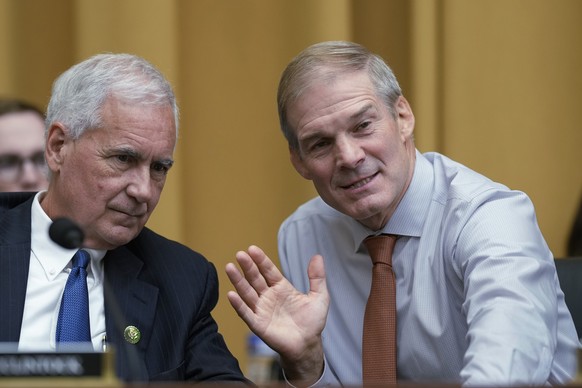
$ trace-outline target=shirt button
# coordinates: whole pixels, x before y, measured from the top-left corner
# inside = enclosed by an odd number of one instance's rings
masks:
[[[49,274],[52,275],[53,275],[57,272],[56,271],[54,268],[50,268],[49,270]]]

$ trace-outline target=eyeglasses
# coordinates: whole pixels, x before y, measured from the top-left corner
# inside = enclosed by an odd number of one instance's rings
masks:
[[[25,158],[15,154],[6,154],[0,155],[0,180],[7,182],[12,182],[21,177],[24,165],[26,162],[30,162],[39,172],[46,173],[47,169],[43,151],[39,151]]]

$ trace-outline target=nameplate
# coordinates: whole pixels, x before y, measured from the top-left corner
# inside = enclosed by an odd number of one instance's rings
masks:
[[[81,381],[89,381],[99,382],[100,386],[117,385],[118,381],[115,376],[113,368],[112,355],[108,352],[101,353],[95,352],[14,352],[10,353],[4,352],[0,354],[0,386],[9,381],[16,383],[24,383],[35,385],[42,381],[41,385],[50,385],[56,383],[60,385],[68,385],[67,380],[74,385]]]

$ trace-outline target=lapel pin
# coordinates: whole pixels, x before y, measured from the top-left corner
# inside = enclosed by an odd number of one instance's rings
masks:
[[[130,325],[125,328],[124,333],[124,338],[128,343],[132,344],[136,344],[140,341],[141,337],[141,334],[138,328],[134,326]]]

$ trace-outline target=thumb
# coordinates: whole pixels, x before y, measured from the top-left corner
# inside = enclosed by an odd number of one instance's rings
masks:
[[[324,263],[323,257],[320,255],[314,255],[310,261],[308,268],[308,276],[310,284],[310,292],[313,293],[320,294],[323,296],[327,297],[328,293],[326,283]]]

